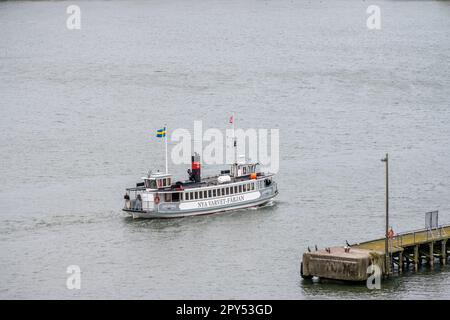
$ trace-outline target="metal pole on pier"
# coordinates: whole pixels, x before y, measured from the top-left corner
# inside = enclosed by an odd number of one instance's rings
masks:
[[[385,224],[386,222],[385,229],[385,271],[388,276],[390,273],[390,268],[391,264],[389,250],[389,236],[388,238],[389,230],[389,166],[389,162],[388,155],[387,153],[385,158],[380,161],[385,162],[386,166],[386,211]]]
[[[234,163],[237,163],[237,146],[236,142],[235,125],[235,114],[233,111],[232,118],[232,122],[233,136],[233,140],[234,158]]]

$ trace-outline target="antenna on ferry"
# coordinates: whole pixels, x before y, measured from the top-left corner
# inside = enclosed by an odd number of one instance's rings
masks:
[[[234,163],[237,163],[237,145],[235,131],[235,116],[234,111],[231,116],[229,122],[232,124],[233,138],[234,157]]]

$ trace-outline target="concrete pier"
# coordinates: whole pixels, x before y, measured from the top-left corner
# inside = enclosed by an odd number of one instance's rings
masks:
[[[321,250],[304,254],[303,257],[301,272],[303,278],[309,278],[315,276],[323,278],[350,281],[364,281],[368,278],[367,270],[370,265],[377,264],[382,270],[384,263],[382,252],[377,252],[364,249],[351,249],[347,252],[343,247],[330,247],[329,251]]]
[[[445,265],[449,256],[450,229],[450,225],[446,225],[430,230],[419,230],[397,234],[393,238],[389,239],[389,247],[388,251],[390,260],[388,264],[389,268],[385,268],[385,238],[360,243],[352,244],[346,248],[344,247],[333,247],[304,253],[300,273],[303,278],[308,279],[313,277],[349,281],[365,281],[372,274],[368,272],[368,267],[372,265],[377,265],[385,277],[395,273],[400,274],[409,269],[411,262],[416,272],[425,261],[430,268],[434,268],[436,260]]]

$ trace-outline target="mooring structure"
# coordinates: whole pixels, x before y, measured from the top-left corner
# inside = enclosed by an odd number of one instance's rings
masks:
[[[312,251],[308,246],[308,251],[303,254],[300,270],[301,276],[307,279],[315,276],[321,278],[351,281],[365,281],[370,276],[374,266],[377,266],[384,277],[388,277],[394,273],[400,274],[406,270],[413,269],[417,271],[419,267],[426,264],[433,268],[437,261],[442,265],[446,265],[450,252],[450,224],[438,225],[438,211],[427,212],[425,218],[425,228],[396,234],[389,226],[389,158],[387,153],[383,161],[386,165],[386,201],[385,224],[385,237],[356,244],[347,243],[342,247],[329,247],[324,249]]]
[[[446,265],[450,255],[450,225],[442,225],[435,228],[423,229],[400,233],[389,239],[387,255],[384,250],[385,244],[384,238],[349,245],[344,247],[332,247],[304,253],[301,265],[301,274],[303,278],[311,278],[315,276],[321,278],[352,281],[365,281],[370,275],[368,268],[372,265],[377,265],[386,278],[395,273],[400,274],[408,270],[419,270],[420,266],[427,265],[432,269],[438,261],[442,265]],[[389,261],[386,265],[386,256]]]

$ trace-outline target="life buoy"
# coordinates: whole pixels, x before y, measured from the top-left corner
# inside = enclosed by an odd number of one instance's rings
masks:
[[[393,237],[394,239],[394,232],[391,228],[388,232],[388,238],[392,239]]]
[[[157,204],[159,204],[160,200],[159,196],[157,194],[154,199],[154,203]]]

